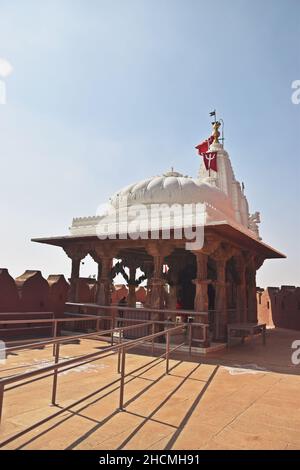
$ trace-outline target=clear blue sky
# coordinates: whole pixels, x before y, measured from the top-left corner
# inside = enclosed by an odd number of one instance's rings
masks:
[[[200,163],[193,147],[210,132],[209,111],[216,107],[225,121],[226,143],[237,178],[245,183],[251,211],[261,210],[261,233],[265,241],[287,254],[288,260],[265,262],[258,275],[259,285],[300,284],[299,215],[300,106],[291,102],[291,82],[300,78],[300,0],[121,0],[0,0],[0,57],[8,59],[15,69],[7,80],[7,105],[0,105],[0,266],[8,268],[13,276],[21,274],[26,268],[41,269],[45,275],[62,272],[69,275],[69,262],[61,249],[30,243],[30,237],[67,234],[73,216],[94,215],[99,204],[104,203],[114,191],[134,181],[163,172],[172,166],[185,174],[196,175]],[[83,275],[96,273],[95,265],[85,263]]]

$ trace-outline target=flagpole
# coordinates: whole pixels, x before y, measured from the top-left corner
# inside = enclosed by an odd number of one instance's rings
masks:
[[[224,123],[223,119],[220,119],[220,121],[222,124],[222,143],[224,147]]]
[[[210,116],[214,116],[214,123],[218,122],[217,121],[216,114],[216,109],[214,109],[213,112],[210,113]],[[211,175],[211,160],[209,160],[209,178]]]

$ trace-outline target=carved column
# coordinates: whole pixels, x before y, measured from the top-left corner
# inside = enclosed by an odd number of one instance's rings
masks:
[[[195,298],[194,303],[194,311],[206,312],[207,313],[201,316],[198,321],[209,324],[209,314],[208,309],[209,305],[208,294],[208,285],[210,281],[208,279],[208,259],[211,254],[217,250],[220,244],[220,240],[214,236],[210,234],[206,234],[204,238],[204,245],[200,252],[193,252],[196,257],[197,267],[197,276],[194,281],[196,288]],[[210,332],[210,337],[215,335]]]
[[[219,324],[217,335],[217,339],[221,340],[225,340],[227,336],[227,310],[226,275],[226,258],[219,258],[216,263],[217,269],[216,295],[216,313],[218,317],[218,326]]]
[[[151,252],[153,257],[153,261],[154,267],[153,276],[151,280],[151,292],[150,307],[157,309],[162,309],[164,306],[164,291],[165,281],[162,276],[162,270],[164,259],[164,257],[160,250],[152,247]]]
[[[141,265],[141,269],[144,273],[147,279],[147,287],[146,285],[147,292],[145,304],[145,307],[150,307],[151,301],[151,280],[153,276],[153,272],[154,268],[152,259],[151,261],[146,260],[144,261],[143,261]]]
[[[88,248],[83,245],[78,244],[78,245],[74,244],[63,248],[68,257],[72,260],[72,264],[70,282],[70,289],[69,298],[71,302],[78,302],[78,282],[80,274],[80,264],[83,258],[84,259],[88,252]]]
[[[197,312],[202,312],[201,316],[196,317],[196,322],[206,323],[207,324],[209,323],[208,308],[208,286],[207,271],[208,255],[202,252],[194,252],[196,257],[197,269],[197,277],[193,281],[196,287],[195,297],[194,302],[194,310]],[[193,338],[198,339],[196,338],[203,339],[203,331],[201,327],[193,327]],[[210,341],[208,337],[205,343],[203,340],[202,347],[209,347]]]
[[[108,256],[103,256],[101,259],[102,266],[100,279],[98,280],[97,299],[97,303],[100,305],[111,305],[111,284],[112,286],[111,277],[111,273],[113,258]]]
[[[200,312],[208,312],[208,291],[207,287],[208,283],[207,276],[207,271],[208,255],[201,252],[195,252],[196,259],[197,265],[197,277],[194,282],[196,286],[196,291],[194,303],[194,310]],[[208,321],[208,315],[207,317],[207,323]]]
[[[162,270],[165,256],[168,256],[173,249],[172,247],[166,245],[166,240],[163,245],[154,242],[150,244],[146,248],[148,252],[153,258],[153,263],[154,269],[152,278],[150,282],[150,287],[151,291],[150,296],[150,307],[154,309],[164,309],[165,290],[165,280],[163,279]],[[155,313],[151,313],[151,319],[161,321],[165,319],[163,314]],[[157,331],[161,330],[161,326],[155,329]]]
[[[256,284],[256,271],[263,263],[263,259],[253,255],[248,257],[247,270],[247,274],[246,278],[247,282],[247,321],[251,323],[256,323],[258,318],[257,315],[257,300],[256,289],[257,291]]]
[[[93,259],[97,262],[98,266],[98,272],[97,289],[96,302],[100,305],[111,305],[111,295],[112,283],[111,276],[112,264],[114,255],[110,246],[106,246],[104,247],[95,247],[90,253]]]
[[[226,269],[227,260],[229,260],[235,252],[233,248],[225,243],[221,243],[217,250],[212,253],[212,257],[215,259],[217,271],[216,292],[215,304],[217,329],[216,334],[216,339],[223,341],[227,339],[227,326],[228,322],[227,299]]]
[[[237,321],[242,323],[247,321],[247,300],[246,277],[246,265],[244,257],[241,255],[235,258],[236,262],[236,267],[238,274],[239,279],[237,287]]]
[[[127,302],[129,307],[136,307],[136,271],[139,266],[139,261],[135,256],[127,255],[124,257],[122,257],[122,260],[129,270],[128,287],[128,295]]]

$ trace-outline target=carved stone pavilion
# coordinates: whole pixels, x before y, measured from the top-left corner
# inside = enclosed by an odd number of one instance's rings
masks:
[[[219,141],[219,134],[217,131],[209,148],[209,152],[217,152],[217,171],[209,170],[202,164],[197,178],[185,176],[172,170],[162,175],[149,178],[121,189],[110,199],[108,212],[100,216],[74,218],[69,235],[54,237],[33,239],[33,241],[61,247],[72,261],[70,301],[77,302],[77,289],[81,262],[89,253],[98,265],[97,294],[96,302],[100,305],[110,305],[113,279],[119,271],[125,275],[129,291],[128,306],[135,307],[135,287],[142,281],[146,282],[147,290],[147,301],[143,308],[161,309],[162,313],[155,318],[164,319],[163,309],[175,309],[179,299],[182,308],[198,314],[202,322],[211,324],[211,338],[215,340],[226,340],[227,324],[237,322],[250,323],[257,322],[256,272],[267,258],[285,258],[282,254],[263,242],[260,237],[258,227],[259,213],[250,214],[243,186],[235,178],[228,153]],[[150,207],[157,204],[166,206],[193,204],[201,204],[204,227],[204,242],[202,247],[187,249],[185,236],[180,239],[176,235],[175,225],[170,225],[170,238],[164,239],[162,225],[159,226],[157,239],[149,238],[148,233],[138,237],[126,237],[118,229],[114,238],[99,238],[98,226],[117,214],[120,218],[134,206],[139,205],[150,211]],[[195,213],[191,219],[191,229],[195,221]],[[124,267],[129,268],[129,275],[125,274]],[[217,318],[218,324],[217,332],[214,326]],[[139,277],[140,269],[143,274]]]

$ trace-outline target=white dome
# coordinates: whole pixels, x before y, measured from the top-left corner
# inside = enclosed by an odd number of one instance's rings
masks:
[[[139,204],[176,204],[205,203],[234,219],[234,210],[232,206],[231,201],[225,193],[216,187],[211,185],[173,171],[171,171],[161,176],[152,177],[126,187],[114,194],[110,200],[112,207],[119,208]]]

